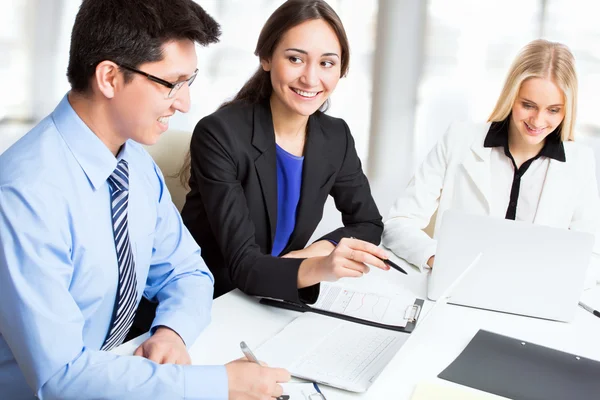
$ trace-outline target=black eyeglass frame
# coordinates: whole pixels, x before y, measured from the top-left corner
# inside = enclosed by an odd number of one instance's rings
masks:
[[[125,64],[116,63],[118,66],[127,70],[144,76],[148,79],[159,84],[164,86],[170,89],[170,90],[167,96],[169,99],[173,98],[176,92],[186,83],[188,84],[188,87],[191,86],[197,75],[199,69],[196,69],[192,75],[188,78],[184,80],[173,83],[170,82]]]

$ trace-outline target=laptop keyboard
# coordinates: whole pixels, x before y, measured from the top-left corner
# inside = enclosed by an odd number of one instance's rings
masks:
[[[346,334],[341,327],[330,332],[320,344],[314,348],[299,361],[293,369],[297,371],[310,371],[310,376],[319,376],[335,378],[350,382],[354,382],[378,357],[382,353],[399,338],[383,330],[366,329],[358,334],[354,335]]]

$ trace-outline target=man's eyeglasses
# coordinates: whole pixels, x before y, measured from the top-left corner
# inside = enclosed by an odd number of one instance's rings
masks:
[[[125,64],[116,64],[120,67],[132,72],[137,73],[146,77],[150,80],[157,83],[162,85],[170,89],[167,98],[169,99],[173,98],[179,89],[186,83],[191,86],[197,75],[199,69],[196,69],[192,75],[187,79],[173,83],[167,81],[132,67]]]

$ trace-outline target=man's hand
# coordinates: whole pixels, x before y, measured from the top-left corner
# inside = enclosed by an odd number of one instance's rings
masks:
[[[159,326],[152,336],[143,343],[135,350],[134,355],[144,357],[160,364],[168,364],[166,363],[187,365],[191,364],[191,359],[184,343],[180,336],[174,331],[167,327]]]
[[[307,258],[323,256],[328,256],[336,247],[330,242],[326,240],[320,240],[313,243],[309,246],[301,250],[292,251],[282,256],[282,258]]]
[[[271,368],[254,363],[244,359],[238,359],[225,365],[228,377],[229,389],[229,400],[271,400],[278,397],[283,393],[283,389],[278,383],[290,381],[290,373],[284,369],[278,368]]]

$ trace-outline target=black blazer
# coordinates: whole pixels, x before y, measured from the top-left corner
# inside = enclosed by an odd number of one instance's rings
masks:
[[[297,287],[298,268],[303,259],[282,258],[270,256],[275,234],[277,213],[277,186],[275,137],[269,101],[256,104],[233,103],[200,120],[195,128],[191,141],[191,169],[190,188],[182,213],[183,221],[202,249],[202,256],[215,277],[215,298],[237,287],[248,294],[294,301],[314,302],[318,294],[319,284],[299,291]],[[362,170],[349,129],[345,121],[317,112],[309,117],[304,156],[301,193],[297,211],[295,228],[282,254],[304,248],[321,219],[327,195],[333,196],[337,209],[342,213],[343,227],[335,230],[322,238],[338,242],[345,237],[354,237],[379,244],[383,228],[382,218],[372,197],[367,179]]]

